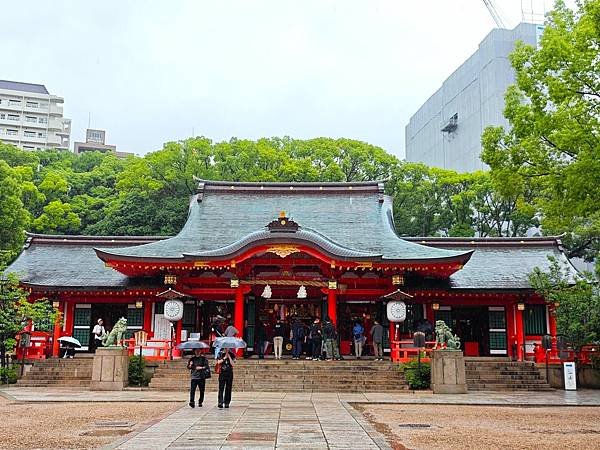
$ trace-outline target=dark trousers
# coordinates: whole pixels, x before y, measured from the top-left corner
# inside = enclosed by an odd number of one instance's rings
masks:
[[[292,353],[293,357],[299,357],[302,351],[302,345],[303,339],[301,338],[293,338],[292,342],[293,350],[292,348]]]
[[[231,402],[231,398],[233,378],[233,373],[224,374],[222,372],[219,376],[218,404],[222,405],[223,404],[227,405]]]
[[[322,354],[322,338],[320,337],[312,338],[312,339],[312,354],[313,358],[321,358]]]
[[[263,340],[259,340],[258,343],[258,355],[261,360],[264,356],[265,341]]]
[[[205,379],[203,378],[201,379],[191,379],[190,388],[190,403],[194,403],[195,399],[195,396],[196,388],[198,388],[200,392],[199,397],[198,404],[202,404],[204,400],[205,386]]]

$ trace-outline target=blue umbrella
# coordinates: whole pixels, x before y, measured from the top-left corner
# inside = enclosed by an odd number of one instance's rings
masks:
[[[186,350],[191,349],[202,349],[209,348],[209,345],[202,341],[190,340],[192,341],[187,341],[182,343],[177,346],[178,349]]]
[[[227,348],[231,349],[242,348],[246,348],[247,344],[243,339],[234,337],[219,337],[214,340],[214,344],[213,344],[215,348]]]

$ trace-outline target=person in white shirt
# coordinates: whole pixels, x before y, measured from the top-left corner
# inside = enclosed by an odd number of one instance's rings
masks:
[[[103,319],[99,318],[96,325],[94,326],[93,330],[94,340],[94,344],[95,348],[102,347],[102,340],[105,335],[106,335],[106,331],[103,325]]]

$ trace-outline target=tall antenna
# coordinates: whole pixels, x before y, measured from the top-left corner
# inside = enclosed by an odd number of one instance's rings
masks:
[[[494,21],[499,28],[506,28],[506,26],[502,19],[501,15],[500,14],[493,1],[491,0],[483,0],[483,2],[488,10]]]
[[[92,128],[91,127],[91,112],[88,112],[88,129]]]

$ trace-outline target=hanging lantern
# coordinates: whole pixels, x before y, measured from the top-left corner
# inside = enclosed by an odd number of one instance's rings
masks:
[[[301,285],[297,293],[297,298],[302,299],[307,298],[307,293],[306,289],[304,285]]]
[[[272,291],[270,286],[271,285],[267,284],[264,289],[261,295],[261,297],[265,298],[266,299],[270,299],[272,295]]]

